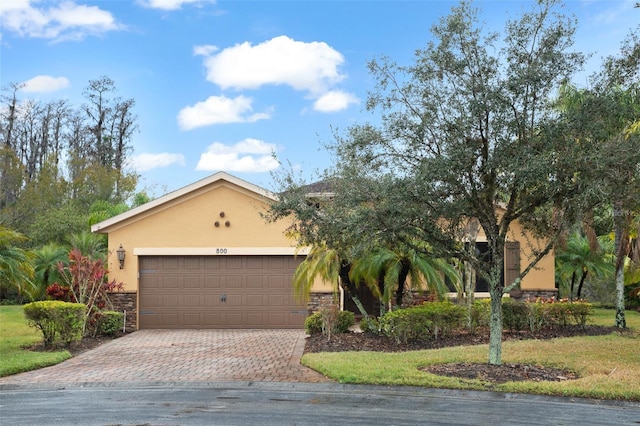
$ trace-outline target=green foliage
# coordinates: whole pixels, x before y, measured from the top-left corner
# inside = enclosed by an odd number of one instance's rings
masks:
[[[50,209],[35,217],[28,230],[30,236],[34,245],[39,246],[51,243],[65,245],[68,235],[88,230],[87,217],[79,208],[70,203],[62,206]]]
[[[387,312],[380,320],[380,329],[382,333],[395,339],[396,343],[401,344],[405,344],[411,341],[422,340],[429,338],[430,334],[431,320],[425,315],[418,310],[419,308],[411,307],[413,308],[400,309],[395,311]]]
[[[0,299],[6,299],[11,295],[21,302],[25,297],[29,297],[30,292],[33,287],[33,266],[32,266],[29,252],[21,248],[20,245],[25,243],[27,239],[24,235],[0,225]]]
[[[96,316],[96,334],[101,335],[112,335],[123,329],[124,321],[124,316],[122,312],[112,311],[100,311]]]
[[[367,333],[371,333],[378,334],[380,331],[380,322],[378,318],[374,317],[369,317],[360,319],[359,326],[361,331]]]
[[[440,336],[443,336],[452,330],[461,327],[466,314],[464,307],[448,302],[429,302],[422,305],[394,311],[386,313],[380,320],[380,328],[384,334],[394,338],[397,343],[406,343],[411,341],[428,339],[432,336],[436,339]]]
[[[489,325],[490,313],[490,299],[476,299],[471,307],[470,311],[467,314],[470,320],[468,324],[472,332],[478,327],[483,327]]]
[[[69,289],[72,300],[77,302],[82,303],[86,306],[86,310],[83,322],[83,333],[89,332],[88,325],[92,326],[95,322],[94,317],[96,313],[103,309],[111,307],[111,302],[108,293],[121,290],[123,286],[122,284],[114,281],[107,281],[107,271],[102,260],[96,260],[84,255],[77,249],[73,249],[69,254],[69,262],[67,266],[60,264],[58,266],[58,270],[62,277],[62,281]]]
[[[525,330],[529,325],[529,309],[527,304],[522,302],[518,302],[511,299],[503,299],[502,307],[503,311],[503,324],[504,328],[514,330]]]
[[[106,252],[106,242],[103,235],[93,233],[86,231],[72,234],[67,237],[67,241],[71,249],[76,249],[83,255],[88,257],[91,259],[97,259],[106,260],[107,253]]]
[[[330,307],[323,307],[316,311],[305,319],[305,329],[308,334],[314,334],[321,333],[328,335],[335,333],[344,333],[348,332],[350,327],[354,325],[355,321],[354,314],[348,311],[340,311],[334,316]]]
[[[86,307],[80,303],[73,303],[58,301],[40,301],[33,302],[24,306],[24,312],[30,326],[36,328],[42,332],[44,347],[52,347],[59,343],[67,347],[72,343],[81,339],[83,334],[83,320]]]
[[[32,251],[33,255],[33,265],[35,274],[33,291],[31,295],[32,300],[36,301],[45,299],[47,295],[47,288],[61,279],[58,269],[58,263],[66,264],[68,260],[68,249],[55,243],[51,243]]]
[[[582,287],[586,279],[605,279],[613,276],[614,268],[612,256],[605,252],[600,245],[596,247],[584,236],[577,232],[573,232],[569,237],[565,244],[556,248],[555,260],[556,272],[556,279],[560,285],[560,296],[573,300],[574,297],[578,299],[582,299]]]
[[[529,326],[532,332],[545,328],[559,328],[574,324],[584,327],[593,313],[593,305],[584,301],[578,301],[570,302],[566,301],[544,300],[540,300],[535,302],[529,303],[517,302],[524,305],[527,310]]]

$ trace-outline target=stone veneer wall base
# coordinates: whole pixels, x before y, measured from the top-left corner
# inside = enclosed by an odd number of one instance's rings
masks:
[[[333,293],[311,293],[309,302],[307,304],[307,308],[308,316],[319,310],[321,306],[325,306],[331,304],[338,304],[338,301]]]
[[[113,306],[113,311],[126,312],[126,319],[125,328],[126,332],[132,332],[137,330],[137,292],[117,292],[108,294]]]
[[[526,289],[524,290],[514,290],[509,293],[510,297],[515,300],[520,301],[526,301],[533,302],[539,298],[545,299],[558,298],[558,289]]]

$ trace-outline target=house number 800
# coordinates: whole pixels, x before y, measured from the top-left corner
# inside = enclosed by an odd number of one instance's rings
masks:
[[[227,254],[227,248],[216,248],[216,254]]]

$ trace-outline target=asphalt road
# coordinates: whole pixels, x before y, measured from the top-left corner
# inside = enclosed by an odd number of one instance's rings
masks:
[[[0,424],[5,425],[302,425],[407,425],[411,424],[452,425],[640,425],[640,404],[624,402],[561,398],[487,392],[441,390],[406,387],[358,386],[328,383],[314,384],[302,383],[228,382],[202,384],[195,386],[191,383],[120,385],[108,384],[74,385],[61,388],[25,386],[3,386],[0,392]]]

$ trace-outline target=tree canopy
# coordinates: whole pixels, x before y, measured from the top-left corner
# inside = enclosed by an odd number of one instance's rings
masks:
[[[577,140],[556,101],[561,89],[583,65],[586,55],[571,50],[576,21],[561,14],[558,1],[543,0],[506,25],[502,34],[485,32],[477,8],[464,1],[432,28],[434,41],[416,52],[412,65],[399,65],[384,56],[370,61],[369,69],[377,84],[367,99],[367,109],[381,118],[379,122],[358,124],[336,134],[335,143],[329,145],[337,164],[325,176],[334,183],[334,193],[326,208],[314,209],[303,200],[304,185],[297,185],[293,174],[279,178],[283,186],[282,199],[273,205],[273,217],[292,215],[298,219],[292,230],[302,244],[326,242],[328,246],[352,252],[367,252],[372,246],[390,244],[424,252],[435,257],[456,258],[470,263],[489,284],[491,299],[491,339],[488,362],[501,364],[502,296],[521,280],[551,250],[557,237],[596,199],[586,194],[597,191],[596,174],[604,152],[595,141]],[[505,245],[516,221],[533,237],[521,238],[532,254],[521,266],[521,275],[513,282],[502,282]],[[471,241],[475,222],[482,230],[488,242],[488,255],[482,259],[460,242]],[[628,156],[619,166],[626,169],[638,164],[636,156]]]

